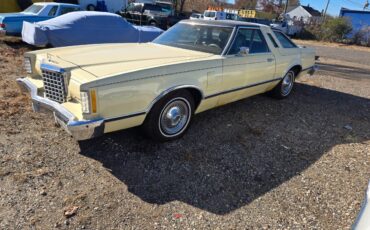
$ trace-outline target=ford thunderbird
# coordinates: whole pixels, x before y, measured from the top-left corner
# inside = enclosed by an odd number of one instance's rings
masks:
[[[277,98],[285,98],[291,95],[296,79],[303,74],[312,74],[315,70],[315,55],[313,49],[298,46],[282,33],[264,25],[233,21],[186,20],[177,24],[150,43],[143,43],[90,45],[34,51],[25,54],[24,64],[29,76],[17,80],[23,91],[30,92],[34,111],[53,110],[56,123],[61,125],[65,130],[78,140],[85,140],[111,132],[141,125],[147,136],[159,141],[168,141],[181,137],[188,128],[194,114],[254,95],[267,92]]]

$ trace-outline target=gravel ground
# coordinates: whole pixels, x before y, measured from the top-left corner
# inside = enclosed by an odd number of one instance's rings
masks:
[[[115,133],[90,141],[77,143],[62,130],[54,126],[51,114],[36,114],[31,111],[29,99],[19,93],[14,80],[24,74],[21,68],[22,55],[28,48],[21,44],[2,40],[0,46],[0,229],[179,229],[345,229],[351,226],[359,210],[370,174],[370,90],[369,67],[327,58],[320,59],[319,65],[339,65],[343,67],[320,71],[314,78],[305,77],[298,83],[293,95],[288,100],[275,100],[265,96],[256,96],[197,115],[188,133],[180,140],[170,143],[160,144],[144,139],[137,128]],[[364,72],[364,76],[351,78],[345,67]]]

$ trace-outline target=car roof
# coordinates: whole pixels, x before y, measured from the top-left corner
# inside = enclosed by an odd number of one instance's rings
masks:
[[[75,6],[79,7],[79,5],[73,4],[64,3],[48,2],[37,2],[33,4],[36,5],[54,5],[61,6],[59,5],[66,6],[72,6],[77,7]]]
[[[242,26],[263,27],[269,28],[267,27],[269,26],[261,24],[257,23],[246,22],[234,20],[207,20],[199,19],[196,19],[192,20],[182,20],[181,23],[190,23],[195,24],[193,23],[210,25],[219,26],[227,26],[231,27]]]

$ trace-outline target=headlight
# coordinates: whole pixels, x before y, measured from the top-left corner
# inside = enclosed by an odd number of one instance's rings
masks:
[[[82,109],[82,113],[87,114],[91,113],[90,112],[90,108],[89,97],[88,92],[80,92],[81,104]]]
[[[29,57],[25,57],[24,60],[24,68],[27,73],[32,74],[32,70],[31,59]]]

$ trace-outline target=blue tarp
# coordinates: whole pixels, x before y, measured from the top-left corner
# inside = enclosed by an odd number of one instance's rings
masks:
[[[150,42],[162,33],[164,31],[156,27],[148,26],[134,26],[118,15],[110,13],[100,12],[81,11],[79,12],[72,12],[53,19],[37,23],[31,23],[23,22],[22,39],[27,43],[37,46],[43,46],[50,45],[54,47],[58,47],[76,45],[107,43],[125,43]]]

